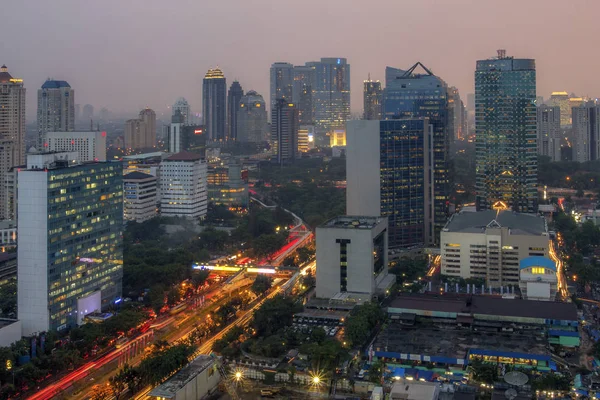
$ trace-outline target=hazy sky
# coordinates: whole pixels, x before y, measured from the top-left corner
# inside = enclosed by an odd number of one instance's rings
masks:
[[[218,65],[223,69],[229,84],[237,78],[245,91],[253,89],[262,94],[268,103],[269,69],[272,62],[283,61],[299,64],[324,57],[346,57],[351,65],[352,111],[362,111],[362,82],[370,71],[372,79],[384,79],[385,65],[408,69],[415,61],[421,61],[450,85],[457,85],[466,103],[466,94],[473,91],[473,73],[476,60],[494,56],[497,48],[505,48],[510,56],[537,59],[538,94],[547,98],[552,90],[564,90],[582,95],[600,96],[600,55],[598,51],[600,0],[294,0],[288,1],[270,0],[2,0],[2,18],[0,26],[0,64],[5,62],[13,76],[23,78],[28,91],[27,120],[34,119],[37,90],[47,77],[67,80],[76,91],[76,104],[94,104],[96,111],[105,106],[112,111],[136,113],[146,105],[161,113],[180,96],[186,97],[195,112],[200,111],[202,78],[208,68]]]

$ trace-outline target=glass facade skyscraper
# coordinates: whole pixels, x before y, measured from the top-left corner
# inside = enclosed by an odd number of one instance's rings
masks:
[[[292,64],[284,62],[277,62],[272,65],[270,71],[270,97],[271,113],[273,113],[278,99],[284,99],[289,102],[293,102],[293,91],[294,75],[293,71],[294,67]]]
[[[477,61],[475,76],[476,170],[476,205],[478,210],[494,208],[508,208],[521,212],[535,212],[537,208],[536,79],[535,59],[516,59],[506,56],[505,51],[500,50],[496,58]]]
[[[210,140],[226,140],[227,133],[226,128],[226,98],[227,94],[226,79],[223,73],[219,68],[215,68],[208,71],[203,80],[203,116],[206,133]]]
[[[382,119],[382,113],[383,93],[382,86],[380,81],[372,81],[369,76],[368,80],[364,81],[364,89],[363,93],[364,109],[363,119],[370,120],[378,120]]]
[[[231,140],[238,140],[238,109],[240,105],[240,102],[244,93],[243,89],[238,81],[234,81],[230,87],[228,92],[227,101],[227,122],[228,138]]]
[[[449,157],[450,141],[453,135],[451,120],[452,116],[448,100],[448,85],[419,62],[406,71],[390,67],[386,67],[386,87],[384,91],[384,118],[388,120],[400,118],[428,118],[433,128],[432,148],[433,152],[431,163],[433,178],[431,183],[434,195],[432,199],[434,212],[426,223],[433,226],[431,233],[426,244],[434,244],[439,242],[439,233],[447,221],[450,195]],[[424,73],[415,73],[419,66],[423,69]]]
[[[314,78],[314,68],[307,66],[295,66],[293,71],[294,75],[293,92],[293,103],[297,105],[299,116],[299,123],[302,125],[312,125],[313,121],[313,113],[312,90]]]

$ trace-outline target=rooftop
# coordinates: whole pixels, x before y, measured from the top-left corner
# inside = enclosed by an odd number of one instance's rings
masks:
[[[512,234],[529,235],[547,235],[548,233],[545,218],[532,214],[519,213],[508,210],[486,210],[477,212],[461,212],[453,215],[442,230],[446,232],[484,233],[486,228],[498,228],[505,227],[510,229]]]
[[[2,67],[0,67],[0,83],[6,83],[10,82],[14,80],[10,73],[8,71],[8,67],[7,69],[6,65],[2,65]]]
[[[324,223],[321,227],[324,228],[354,229],[372,229],[383,221],[383,219],[379,217],[361,216],[338,216]]]
[[[42,85],[42,89],[57,89],[65,87],[70,88],[70,86],[67,81],[61,80],[55,80],[49,79]]]
[[[409,381],[410,380],[402,380],[394,383],[391,389],[390,396],[391,399],[419,400],[435,400],[437,397],[437,393],[439,390],[439,384],[431,382]]]
[[[225,77],[222,71],[219,67],[216,67],[216,68],[208,70],[204,78],[205,79],[224,79]]]
[[[16,320],[10,319],[0,318],[0,329],[10,325],[18,321]]]
[[[189,152],[184,151],[179,153],[174,154],[166,159],[166,160],[171,161],[196,161],[201,159],[202,157],[200,154]]]
[[[153,178],[156,178],[152,175],[137,171],[135,171],[128,174],[123,177],[124,180],[139,180]]]
[[[577,309],[574,303],[553,302],[517,299],[505,299],[497,297],[476,295],[472,296],[464,296],[448,294],[441,295],[419,294],[401,294],[390,304],[389,308],[446,312],[451,313],[489,315],[560,320],[577,321]]]
[[[169,399],[175,398],[177,392],[198,375],[208,368],[213,365],[214,361],[212,357],[201,355],[194,360],[174,375],[164,383],[152,390],[149,394],[150,397],[157,397]]]

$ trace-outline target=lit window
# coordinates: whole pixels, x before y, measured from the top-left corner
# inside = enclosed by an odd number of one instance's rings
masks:
[[[534,274],[545,274],[545,268],[541,267],[532,267],[531,269],[531,273]]]

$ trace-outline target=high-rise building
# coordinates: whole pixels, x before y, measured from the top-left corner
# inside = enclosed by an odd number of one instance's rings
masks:
[[[314,139],[314,126],[310,125],[300,125],[298,132],[298,149],[300,153],[304,153],[310,150],[315,148]]]
[[[85,162],[98,161],[102,162],[106,161],[106,152],[107,148],[106,139],[106,132],[94,131],[89,131],[85,132],[49,132],[45,133],[47,148],[49,152],[78,152],[78,161]]]
[[[183,151],[182,142],[182,131],[185,124],[185,118],[180,110],[176,110],[173,114],[171,119],[171,123],[169,127],[168,134],[168,149],[169,153],[178,153]]]
[[[268,132],[267,114],[265,102],[262,96],[255,91],[251,90],[246,93],[246,95],[242,96],[239,102],[237,112],[237,123],[238,141],[243,142],[259,143],[266,141]]]
[[[227,122],[228,138],[231,140],[238,140],[238,110],[242,96],[245,94],[239,82],[235,80],[230,87],[228,92],[227,101]]]
[[[132,149],[149,149],[156,146],[156,115],[154,111],[148,108],[146,108],[140,112],[138,119],[127,120],[125,124],[125,147]]]
[[[431,199],[434,208],[433,219],[434,230],[427,238],[433,241],[428,244],[437,244],[439,240],[439,233],[445,224],[449,214],[449,205],[451,186],[449,168],[450,144],[454,134],[452,128],[452,114],[448,103],[449,89],[444,80],[434,74],[419,62],[407,70],[386,67],[386,87],[384,91],[384,118],[389,120],[399,118],[427,118],[433,129],[433,136],[431,144],[433,151],[433,157],[431,158],[433,178],[431,182],[434,195]],[[419,66],[424,72],[417,72]]]
[[[160,164],[160,191],[161,215],[166,216],[178,216],[196,219],[205,217],[207,212],[207,164],[199,154],[188,152],[181,152],[164,159]]]
[[[87,314],[104,309],[120,300],[122,288],[122,240],[123,212],[122,163],[88,163],[82,164],[75,160],[76,153],[42,153],[27,156],[27,167],[18,171],[18,316],[22,323],[22,329],[25,336],[49,330],[62,330],[80,324]]]
[[[379,121],[353,120],[347,123],[346,168],[347,171],[346,210],[348,215],[368,215],[388,217],[388,226],[389,248],[394,250],[422,247],[432,242],[433,224],[433,165],[431,161],[433,155],[432,146],[434,127],[426,117],[418,119],[403,119]]]
[[[76,126],[77,124],[81,119],[81,105],[79,104],[75,104],[75,122]]]
[[[94,117],[94,108],[91,104],[87,104],[83,106],[83,107],[81,119],[85,127],[85,124],[89,124],[90,122]]]
[[[450,87],[448,91],[448,98],[449,114],[448,119],[450,131],[453,135],[452,140],[460,140],[464,138],[466,134],[466,110],[457,87]]]
[[[45,138],[46,132],[69,132],[75,130],[75,114],[74,91],[66,81],[53,80],[48,79],[38,91],[38,104],[37,115],[38,137],[38,145],[41,152],[47,145]]]
[[[567,92],[552,92],[549,101],[549,105],[559,107],[560,111],[560,123],[561,127],[571,126],[571,107],[569,103],[569,96]]]
[[[382,120],[383,94],[382,86],[380,81],[372,81],[369,74],[368,80],[364,81],[364,88],[363,92],[364,102],[364,110],[363,119],[368,120]]]
[[[572,107],[572,160],[579,162],[595,161],[600,158],[600,105],[593,101],[590,101],[578,107]]]
[[[239,160],[231,159],[217,163],[212,163],[209,165],[207,182],[209,202],[220,205],[224,205],[231,208],[244,207],[248,207],[249,201],[248,182],[243,178],[242,165]]]
[[[299,116],[299,123],[302,125],[312,125],[313,121],[313,113],[312,90],[314,79],[314,67],[306,66],[294,66],[293,73],[294,74],[293,91],[292,95],[293,103],[297,105]]]
[[[190,105],[187,100],[183,97],[179,97],[173,105],[172,108],[172,117],[178,112],[183,116],[183,123],[186,125],[190,123],[191,115]]]
[[[309,62],[305,65],[314,69],[314,76],[312,88],[313,117],[316,133],[322,140],[328,132],[334,129],[343,129],[346,122],[350,117],[350,66],[345,58],[322,58],[317,62]]]
[[[271,65],[270,72],[270,97],[271,113],[273,113],[278,99],[284,99],[288,102],[293,102],[294,68],[292,64],[284,62],[276,62]]]
[[[535,212],[537,208],[537,193],[536,96],[536,78],[535,59],[517,59],[506,56],[505,50],[498,50],[498,57],[477,61],[475,76],[476,114],[476,205],[478,210],[507,207],[519,212]]]
[[[226,124],[226,96],[227,94],[226,79],[222,71],[218,67],[214,69],[209,69],[204,78],[203,83],[203,112],[204,124],[208,138],[212,140],[222,141],[227,139]]]
[[[289,102],[284,99],[278,99],[272,112],[271,125],[271,143],[273,151],[273,161],[280,165],[294,162],[296,158],[298,150],[298,131],[299,127],[298,120],[298,111],[294,104]]]
[[[537,150],[538,154],[551,157],[552,161],[561,161],[561,120],[562,116],[560,106],[541,105],[537,106]]]
[[[23,79],[13,78],[4,64],[0,69],[0,190],[0,219],[11,219],[11,213],[7,207],[11,200],[10,200],[6,186],[6,174],[8,174],[12,167],[23,165],[25,161],[25,100],[26,90],[23,85]]]
[[[123,176],[123,183],[124,192],[123,201],[124,221],[134,221],[140,223],[149,220],[157,215],[157,178],[152,175],[137,171],[135,171]]]

